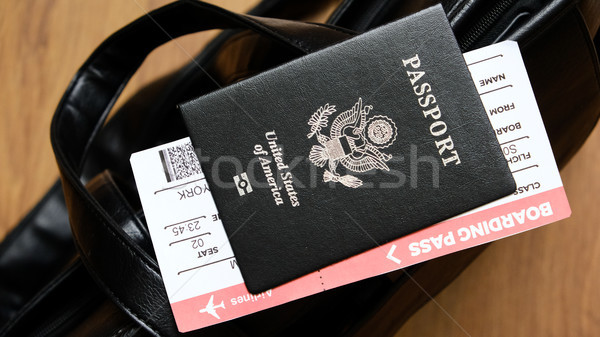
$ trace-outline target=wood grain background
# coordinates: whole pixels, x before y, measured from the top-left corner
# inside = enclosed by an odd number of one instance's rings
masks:
[[[561,173],[573,212],[572,218],[533,231],[495,242],[453,283],[424,307],[397,332],[398,336],[600,336],[600,311],[595,307],[600,301],[598,286],[600,279],[600,209],[599,205],[600,175],[600,131],[597,127],[582,149]],[[49,140],[49,127],[52,114],[71,78],[90,53],[110,34],[146,12],[168,2],[157,0],[134,0],[86,1],[62,0],[49,1],[19,0],[2,0],[0,6],[0,165],[0,240],[25,215],[57,178],[57,170]],[[121,103],[145,83],[187,62],[216,32],[208,32],[180,39],[178,45],[169,44],[151,55],[140,72],[136,74],[117,105]],[[236,11],[246,11],[257,1],[230,0],[212,2]]]

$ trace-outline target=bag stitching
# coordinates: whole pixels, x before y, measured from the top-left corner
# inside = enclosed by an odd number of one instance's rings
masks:
[[[116,295],[114,291],[107,286],[105,281],[101,282],[105,284],[105,289],[110,293],[116,302],[122,306],[132,315],[137,319],[148,326],[149,329],[157,335],[160,335],[155,327],[146,320],[139,317],[139,315],[132,311],[130,307],[124,304],[122,300]],[[115,233],[113,227],[107,226],[109,232],[112,236],[116,238],[119,243],[124,247],[133,255],[139,258],[138,254],[135,252]],[[90,210],[93,215],[97,220],[104,221],[102,216],[96,209],[86,202],[85,203],[86,208]],[[141,261],[146,268],[151,271],[155,270],[147,264]],[[86,256],[86,260],[88,259]]]

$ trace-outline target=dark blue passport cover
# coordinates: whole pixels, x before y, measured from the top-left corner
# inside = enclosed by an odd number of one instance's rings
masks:
[[[182,112],[248,290],[255,294],[509,194],[515,190],[515,184],[442,8],[436,6],[180,105]]]

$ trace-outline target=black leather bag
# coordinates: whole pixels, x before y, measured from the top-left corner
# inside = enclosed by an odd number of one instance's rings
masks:
[[[133,181],[128,159],[130,153],[186,136],[176,104],[342,40],[430,5],[432,1],[356,1],[343,1],[326,25],[240,15],[200,2],[182,1],[161,8],[123,28],[105,41],[90,57],[75,76],[57,109],[52,124],[51,138],[62,179],[0,245],[0,334],[13,336],[42,335],[178,335],[156,262]],[[562,1],[444,1],[443,5],[464,52],[505,38],[519,41],[557,161],[561,167],[572,157],[594,127],[600,112],[600,88],[595,50],[576,2]],[[420,306],[452,280],[484,247],[477,247],[387,275],[372,278],[192,333],[200,335],[234,335],[247,336],[323,334],[334,335],[387,334],[391,333]],[[104,126],[104,122],[124,86],[151,50],[177,36],[213,28],[229,29],[211,43],[189,66],[142,89]],[[254,10],[255,15],[282,16],[284,1],[265,1]],[[379,311],[395,312],[394,322],[381,322]],[[32,249],[37,243],[45,246],[48,253],[41,257]],[[40,277],[32,278],[27,270],[35,270]],[[573,83],[566,88],[561,82]]]

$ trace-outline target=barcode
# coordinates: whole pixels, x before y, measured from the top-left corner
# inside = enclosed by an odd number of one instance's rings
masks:
[[[160,150],[159,154],[163,167],[167,182],[175,181],[187,178],[202,173],[199,161],[192,145],[190,142],[184,144]]]

